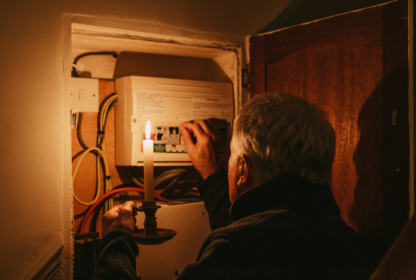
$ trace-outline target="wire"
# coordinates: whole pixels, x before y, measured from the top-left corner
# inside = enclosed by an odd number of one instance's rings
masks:
[[[197,198],[201,199],[201,198],[200,194],[197,188],[194,187],[189,189],[181,196],[184,198],[192,197],[193,198]]]
[[[166,198],[167,194],[170,192],[172,188],[187,171],[186,169],[170,169],[172,170],[167,170],[160,174],[154,181],[154,188],[157,189],[163,182],[172,178],[174,179],[166,186],[164,188],[160,195]],[[138,180],[144,180],[141,178],[135,178],[137,174],[133,174],[134,170],[132,166],[131,168],[127,168],[127,171],[128,175],[135,185],[139,186],[140,187],[144,187],[144,184],[140,181]]]
[[[134,177],[137,177],[135,178],[139,179],[139,181],[143,183],[143,181],[144,183],[143,178],[140,178],[140,174],[137,172],[136,168],[133,167],[135,166],[130,166],[130,169]]]
[[[111,55],[115,58],[119,57],[118,56],[117,52],[110,52],[106,51],[104,52],[92,52],[84,53],[80,55],[79,55],[73,60],[75,61],[72,63],[76,65],[79,59],[81,59],[83,57],[93,55]],[[79,77],[79,76],[76,71],[76,69],[73,65],[72,72],[73,76],[75,77]]]
[[[79,113],[77,128],[77,137],[80,144],[84,150],[87,150],[89,148],[85,143],[83,140],[81,132],[81,128],[82,122],[83,114],[84,113],[80,112]]]
[[[177,177],[181,175],[187,171],[184,169],[171,169],[173,170],[168,170],[159,175],[154,181],[154,187],[155,189],[163,182],[173,177]],[[143,178],[136,178],[136,176],[132,173],[132,169],[128,168],[127,169],[127,173],[130,178],[137,186],[144,187],[143,180],[144,182]]]
[[[101,181],[99,169],[98,167],[97,172],[97,189],[95,198],[90,202],[84,202],[79,199],[74,192],[73,195],[76,201],[81,204],[87,206],[94,204],[97,201],[100,194],[100,181]],[[103,154],[101,150],[95,147],[92,147],[83,152],[77,164],[73,174],[72,179],[73,184],[74,184],[77,172],[80,165],[85,155],[92,151],[97,151],[98,153],[97,157],[101,156],[103,159]],[[105,172],[104,176],[108,174],[107,171],[108,169],[106,160],[103,160],[105,166],[104,171]]]
[[[129,191],[135,191],[139,192],[144,193],[144,190],[140,188],[134,187],[125,187],[127,188],[122,188],[113,190],[107,193],[102,196],[90,207],[83,220],[81,224],[80,230],[80,234],[84,234],[85,227],[88,219],[97,206],[103,201],[108,198],[120,192]],[[160,196],[155,194],[154,197],[162,201],[166,201],[165,199]]]
[[[97,120],[98,126],[97,147],[101,147],[105,138],[105,134],[102,132],[105,132],[106,125],[107,121],[107,117],[110,111],[116,102],[117,100],[117,96],[116,94],[112,94],[104,100],[100,108],[98,118]]]
[[[100,151],[101,153],[101,157],[104,163],[106,175],[109,175],[108,163],[106,151],[105,147],[104,134],[100,133],[104,131],[106,126],[108,113],[114,105],[117,99],[117,95],[113,94],[108,97],[104,101],[101,106],[97,120],[98,122],[98,129],[97,144],[96,148],[89,150]],[[93,201],[88,203],[82,201],[77,198],[75,194],[74,195],[75,200],[83,205],[90,205],[97,200],[100,192],[100,185],[101,179],[99,175],[99,171],[101,163],[100,158],[98,154],[96,154],[97,184],[97,194]],[[82,125],[82,113],[79,113],[79,117],[77,129],[77,134],[80,145],[86,150],[90,149],[83,140],[81,131]],[[105,193],[112,189],[111,182],[111,177],[105,176],[105,186],[104,191]],[[112,207],[112,198],[107,205],[107,210]]]
[[[164,172],[157,177],[154,182],[154,185],[155,189],[163,182],[169,179],[176,177],[178,177],[186,173],[188,171],[185,169],[171,169],[173,170],[168,170]]]
[[[102,150],[103,154],[103,158],[107,161],[107,157],[105,139],[105,126],[107,121],[107,117],[111,109],[114,105],[118,97],[116,94],[114,94],[107,97],[102,103],[100,107],[99,114],[97,119],[98,127],[97,146]],[[107,193],[112,190],[112,186],[111,179],[109,179],[105,187],[104,193]],[[107,202],[105,207],[107,211],[113,207],[113,201],[111,197]],[[97,170],[99,167],[99,158],[97,158]]]
[[[178,180],[178,177],[175,177],[163,190],[160,194],[162,197],[166,197],[166,193],[170,191],[172,186],[175,185]]]
[[[138,186],[143,188],[144,186],[145,185],[141,182],[133,175],[131,170],[129,169],[131,168],[127,168],[127,172],[129,177],[133,182],[135,184]],[[140,178],[138,179],[142,179],[142,180],[144,179]]]
[[[129,187],[134,187],[142,189],[144,189],[143,187],[139,187],[137,186],[132,182],[127,182],[129,183],[124,183],[120,185],[113,188],[114,189],[112,190],[117,189],[128,187],[131,186]]]

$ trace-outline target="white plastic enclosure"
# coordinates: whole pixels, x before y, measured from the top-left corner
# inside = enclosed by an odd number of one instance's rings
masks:
[[[151,121],[151,133],[154,140],[154,166],[192,166],[191,162],[178,129],[179,125],[185,121],[210,118],[226,119],[230,123],[234,114],[233,89],[232,83],[225,83],[149,77],[129,76],[116,79],[116,93],[118,97],[118,102],[116,108],[116,166],[143,166],[142,142],[144,138],[146,123]]]

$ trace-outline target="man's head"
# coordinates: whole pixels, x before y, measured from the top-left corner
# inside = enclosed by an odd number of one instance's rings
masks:
[[[297,173],[314,183],[330,185],[331,181],[332,164],[335,156],[335,133],[324,112],[315,106],[301,99],[289,94],[267,94],[257,96],[247,102],[235,120],[231,145],[231,156],[229,162],[229,174],[230,196],[232,203],[239,194],[248,189],[280,175],[288,173]]]

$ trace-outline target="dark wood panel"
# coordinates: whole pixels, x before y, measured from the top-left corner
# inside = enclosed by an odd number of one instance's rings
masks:
[[[345,46],[359,46],[376,47],[382,45],[382,38],[380,35],[382,32],[382,15],[383,7],[373,7],[375,8],[366,9],[358,12],[354,12],[343,15],[337,16],[308,24],[282,30],[265,36],[265,63],[274,63],[285,57],[291,53],[309,46],[323,43],[332,42]]]
[[[282,30],[269,34],[251,38],[250,53],[256,68],[252,79],[254,94],[260,94],[263,89],[267,92],[289,92],[316,104],[328,113],[329,119],[337,132],[337,145],[336,156],[333,167],[333,179],[332,188],[343,217],[348,224],[356,229],[370,247],[381,257],[385,252],[408,218],[409,205],[408,194],[409,162],[407,45],[407,1],[402,0],[393,3]],[[391,114],[394,109],[399,110],[399,122],[397,126],[392,126]],[[264,65],[265,75],[261,73],[260,65]]]
[[[382,47],[352,47],[329,43],[325,45],[316,45],[295,52],[276,63],[267,65],[267,92],[289,92],[316,105],[328,113],[329,119],[336,132],[337,140],[336,154],[333,167],[332,189],[336,200],[341,209],[343,219],[360,233],[373,248],[379,248],[380,242],[382,203],[382,134],[382,92],[380,84],[383,76],[382,59]]]
[[[266,90],[265,84],[266,80],[265,79],[265,70],[264,41],[265,37],[260,36],[256,37],[252,37],[250,40],[250,98],[257,94],[261,94],[265,93],[265,88]]]

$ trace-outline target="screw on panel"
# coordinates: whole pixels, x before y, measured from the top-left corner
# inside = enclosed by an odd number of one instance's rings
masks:
[[[174,276],[178,276],[179,273],[178,270],[175,270],[174,274],[176,275]]]

